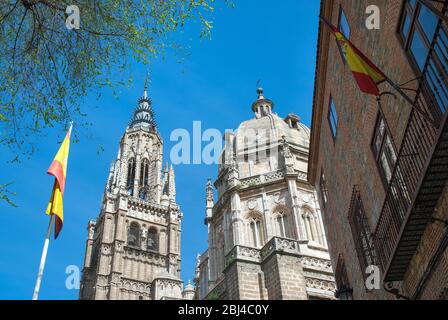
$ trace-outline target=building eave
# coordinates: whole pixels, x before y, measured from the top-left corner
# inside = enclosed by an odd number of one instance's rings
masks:
[[[312,113],[311,132],[309,157],[308,168],[308,177],[310,184],[315,185],[316,181],[316,177],[318,170],[317,164],[319,159],[319,150],[322,120],[324,106],[323,102],[326,97],[322,95],[325,91],[325,85],[330,39],[330,31],[323,29],[323,24],[319,21],[318,37],[316,53],[316,64],[314,88]],[[333,0],[321,1],[320,16],[331,18],[332,13]]]

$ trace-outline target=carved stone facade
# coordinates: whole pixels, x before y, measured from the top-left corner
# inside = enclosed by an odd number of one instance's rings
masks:
[[[182,213],[176,199],[174,170],[167,165],[162,173],[162,152],[163,142],[157,131],[153,116],[151,102],[145,89],[144,95],[140,100],[132,119],[121,140],[116,161],[112,163],[104,193],[100,213],[97,220],[88,222],[88,235],[80,294],[80,299],[140,300],[173,299],[191,298],[191,285],[184,289],[180,276],[180,245]]]
[[[236,133],[226,133],[226,144],[215,185],[219,200],[215,202],[211,180],[206,186],[206,220],[209,234],[207,251],[198,257],[196,272],[196,299],[334,299],[335,284],[320,211],[315,190],[307,181],[307,167],[310,131],[295,114],[290,114],[284,120],[272,112],[273,102],[263,97],[263,89],[258,89],[258,98],[252,106],[256,118],[242,123]]]

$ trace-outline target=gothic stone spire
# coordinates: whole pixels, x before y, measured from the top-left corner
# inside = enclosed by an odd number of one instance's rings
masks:
[[[157,126],[154,116],[154,112],[152,106],[152,101],[148,96],[146,84],[143,95],[139,100],[137,108],[134,111],[133,116],[130,122],[129,127],[131,128],[135,128],[139,127],[148,129],[150,131],[155,131]]]

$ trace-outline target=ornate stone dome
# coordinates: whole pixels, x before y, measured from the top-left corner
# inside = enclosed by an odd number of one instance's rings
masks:
[[[294,114],[290,114],[285,118],[283,119],[273,112],[267,116],[248,120],[241,123],[236,134],[237,139],[242,139],[246,136],[258,132],[261,134],[265,132],[270,135],[271,141],[273,143],[272,139],[282,140],[282,137],[285,136],[286,140],[306,149],[308,149],[310,144],[311,132],[310,128],[301,122],[299,117]]]

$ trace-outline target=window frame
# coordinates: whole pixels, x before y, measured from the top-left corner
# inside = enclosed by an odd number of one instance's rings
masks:
[[[370,146],[378,170],[384,187],[387,190],[391,180],[392,180],[394,171],[398,161],[398,152],[392,135],[385,117],[380,109],[377,116],[373,133]],[[383,153],[385,154],[388,162],[391,167],[391,177],[389,181],[388,180],[385,171],[381,162]],[[393,151],[395,155],[395,162],[391,165],[392,163],[385,149],[387,138],[389,138],[392,146]],[[381,139],[381,144],[378,150],[376,145],[378,133],[379,133],[381,120],[384,122],[384,131],[383,135]]]
[[[352,28],[351,27],[344,9],[343,8],[341,4],[339,7],[338,18],[337,27],[345,37],[349,40],[350,40],[351,32]],[[343,62],[345,66],[347,62],[346,59],[344,52],[338,40],[336,42]],[[347,24],[349,30],[348,31],[349,35],[347,36],[343,30],[341,29],[341,25],[342,17],[344,17]]]
[[[338,25],[337,23],[338,28],[344,36],[345,37],[349,40],[350,40],[351,32],[351,27],[344,9],[343,8],[341,4],[339,8],[338,19]],[[348,35],[343,32],[344,30],[341,28],[342,24],[341,26],[342,17],[344,17],[347,24],[349,30],[348,31],[349,34]],[[347,31],[346,29],[345,31]]]
[[[329,124],[330,129],[333,140],[335,143],[338,134],[339,120],[339,116],[337,112],[337,108],[332,95],[330,95],[328,106],[328,112],[327,117]],[[334,114],[336,115],[336,119],[333,119],[336,123],[335,124],[335,128],[333,133],[332,114],[333,114],[332,110],[332,106],[334,106]]]
[[[428,65],[428,61],[431,61],[432,67],[438,72],[440,77],[447,76],[447,72],[443,67],[443,61],[444,56],[440,57],[434,46],[437,33],[440,39],[443,35],[448,38],[448,31],[441,22],[441,18],[435,17],[436,25],[431,39],[429,39],[426,29],[420,20],[420,14],[423,8],[429,9],[417,0],[413,7],[409,0],[405,0],[402,6],[397,31],[396,29],[397,36],[414,72],[420,77],[425,76],[420,82],[418,93],[421,93],[426,101],[428,111],[433,115],[435,119],[440,119],[447,110],[447,106],[442,105],[434,90],[437,90],[426,77]],[[413,41],[417,37],[427,51],[422,69],[412,48]],[[407,34],[402,33],[407,20],[409,18],[409,30]]]
[[[132,157],[128,160],[127,165],[127,171],[126,184],[126,188],[130,195],[133,196],[133,191],[135,182],[136,168],[136,158],[134,157]]]
[[[134,221],[129,224],[129,229],[128,229],[126,242],[127,246],[135,248],[139,248],[141,247],[141,243],[140,226],[137,222]],[[135,244],[131,244],[130,241],[130,235],[134,236],[135,238]],[[131,235],[131,230],[134,228],[134,226],[137,233],[136,235],[132,234]]]
[[[159,252],[159,234],[158,230],[154,227],[150,227],[149,229],[148,227],[148,232],[146,241],[147,249],[148,251]],[[154,236],[153,240],[152,238],[151,238],[154,242],[151,249],[148,244],[148,243],[150,239],[150,234],[153,234]]]
[[[370,225],[369,218],[366,214],[362,199],[358,187],[354,185],[349,211],[348,218],[358,260],[362,275],[365,280],[368,276],[365,272],[369,265],[378,265],[378,257],[373,239],[373,235]]]
[[[277,212],[275,218],[278,229],[279,229],[278,232],[279,237],[284,238],[288,238],[287,225],[287,217],[285,213],[283,212]]]
[[[150,184],[148,182],[149,174],[149,161],[147,158],[143,158],[140,165],[139,185],[141,187],[146,187]]]
[[[249,223],[249,227],[251,234],[251,241],[253,245],[254,248],[259,248],[263,246],[264,242],[264,236],[263,232],[264,232],[262,220],[258,217],[251,217]]]
[[[427,35],[424,28],[421,24],[419,20],[420,13],[424,5],[417,0],[414,8],[410,5],[409,0],[406,0],[403,5],[402,10],[400,14],[398,33],[405,51],[409,54],[409,49],[410,49],[415,31],[417,31],[420,35],[424,35],[423,39],[423,43],[428,50],[428,52],[431,48],[431,44],[433,41],[436,33],[433,34],[432,39],[428,39]],[[410,18],[410,24],[408,33],[405,35],[401,32],[404,26],[406,20],[406,16]],[[411,55],[413,61],[418,68],[418,64],[411,51]]]

